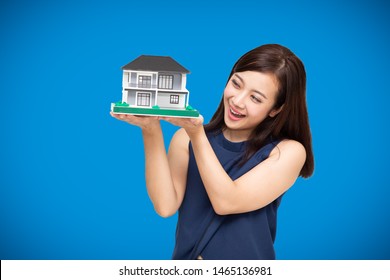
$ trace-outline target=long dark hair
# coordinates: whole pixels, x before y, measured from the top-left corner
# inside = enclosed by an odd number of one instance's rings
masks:
[[[299,175],[305,178],[312,176],[314,168],[314,160],[307,108],[306,103],[306,74],[304,66],[300,59],[292,52],[287,48],[277,44],[266,44],[258,47],[244,54],[234,65],[228,79],[228,82],[235,72],[253,71],[273,74],[276,78],[278,82],[278,90],[274,110],[283,106],[282,110],[274,117],[268,117],[257,126],[253,131],[248,141],[248,146],[244,159],[247,160],[251,156],[271,139],[292,139],[301,143],[306,148],[306,161]],[[205,127],[206,132],[220,131],[226,128],[224,120],[224,103],[222,99],[215,113],[208,124]]]

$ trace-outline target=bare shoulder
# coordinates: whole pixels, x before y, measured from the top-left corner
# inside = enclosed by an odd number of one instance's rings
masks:
[[[182,148],[188,149],[188,144],[190,140],[186,132],[183,128],[181,128],[177,130],[173,136],[169,147]]]
[[[273,158],[277,160],[288,161],[293,161],[295,164],[304,166],[303,165],[306,159],[306,151],[304,147],[300,142],[294,140],[288,139],[286,139],[282,141],[271,151],[270,158]]]
[[[172,140],[175,139],[175,141],[186,142],[188,143],[190,139],[189,138],[189,137],[186,132],[185,129],[181,128],[177,130],[174,135],[172,139]]]

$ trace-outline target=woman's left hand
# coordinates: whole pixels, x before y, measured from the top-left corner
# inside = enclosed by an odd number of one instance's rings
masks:
[[[204,122],[203,116],[200,115],[199,117],[195,118],[190,118],[170,117],[161,117],[160,119],[168,122],[176,126],[182,127],[187,133],[190,138],[196,135],[202,131],[203,131],[203,120]]]

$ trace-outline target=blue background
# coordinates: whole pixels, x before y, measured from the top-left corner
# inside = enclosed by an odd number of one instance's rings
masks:
[[[190,1],[39,1],[5,0],[0,5],[0,247],[0,259],[169,259],[174,245],[176,216],[164,220],[155,213],[145,191],[143,148],[139,129],[118,121],[109,116],[110,103],[121,100],[121,67],[141,54],[166,55],[171,56],[191,71],[187,81],[191,105],[201,111],[207,123],[218,105],[227,77],[234,63],[244,52],[264,43],[278,43],[287,46],[303,60],[308,74],[307,97],[313,137],[316,167],[314,176],[307,180],[300,178],[284,197],[280,210],[276,246],[278,259],[390,259],[390,222],[388,157],[389,64],[389,5],[384,1]],[[167,145],[176,127],[163,123]]]

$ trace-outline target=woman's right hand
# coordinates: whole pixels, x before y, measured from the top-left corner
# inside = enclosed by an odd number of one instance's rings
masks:
[[[138,116],[126,114],[116,114],[112,112],[110,112],[111,116],[117,119],[139,127],[143,130],[147,130],[152,129],[157,126],[160,126],[159,117],[149,116]]]

